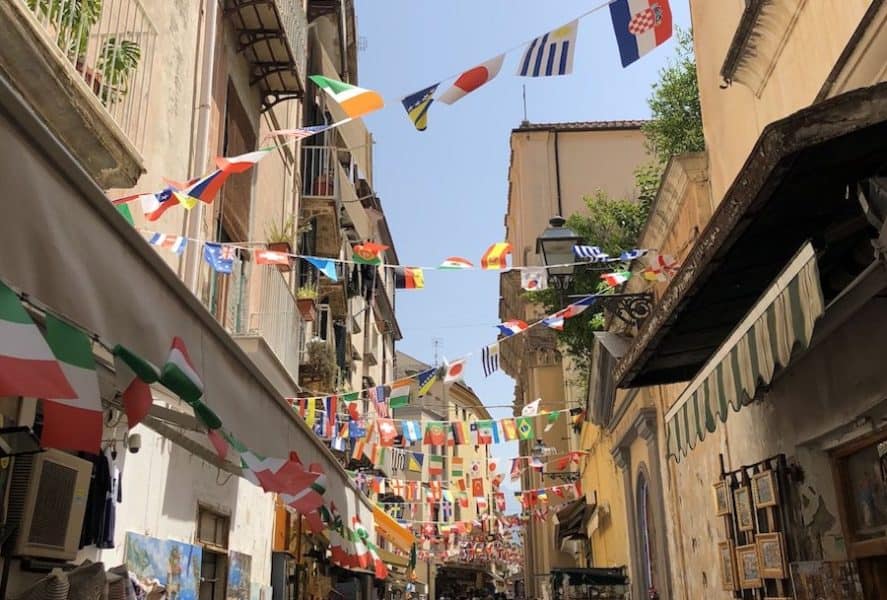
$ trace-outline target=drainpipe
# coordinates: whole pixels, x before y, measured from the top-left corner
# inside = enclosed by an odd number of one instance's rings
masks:
[[[203,59],[201,71],[200,88],[197,107],[197,125],[194,161],[194,173],[202,173],[208,163],[209,147],[209,125],[213,84],[213,70],[215,62],[215,53],[217,32],[218,0],[206,0],[205,17],[205,31],[203,41]],[[188,245],[187,256],[185,264],[184,281],[195,296],[198,292],[198,280],[201,245],[200,241]],[[187,213],[187,237],[193,240],[200,240],[203,215],[203,202],[198,202],[196,206]]]
[[[559,133],[556,129],[554,132],[554,151],[557,193],[557,215],[563,215],[561,187],[561,182],[559,156]]]
[[[347,48],[347,34],[346,11],[346,0],[340,0],[339,12],[340,14],[340,45],[342,77],[344,82],[352,83],[348,65]]]

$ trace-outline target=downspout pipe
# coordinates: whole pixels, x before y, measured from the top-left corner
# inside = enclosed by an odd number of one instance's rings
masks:
[[[352,83],[348,64],[347,47],[347,29],[346,6],[346,0],[340,0],[339,6],[340,26],[340,32],[339,36],[341,60],[342,78],[344,82]]]
[[[557,204],[557,215],[563,215],[561,181],[561,177],[559,157],[559,130],[554,130],[554,147],[555,169],[556,182]]]
[[[210,151],[209,146],[210,123],[217,31],[218,9],[218,0],[206,0],[205,9],[205,25],[203,41],[203,55],[201,71],[199,96],[196,109],[197,117],[195,152],[193,167],[195,173],[202,173],[207,165]],[[188,245],[185,267],[184,280],[188,288],[196,295],[198,291],[198,280],[200,255],[202,244],[198,242]],[[198,202],[196,206],[187,213],[187,237],[193,240],[201,240],[201,226],[203,219],[203,202]]]

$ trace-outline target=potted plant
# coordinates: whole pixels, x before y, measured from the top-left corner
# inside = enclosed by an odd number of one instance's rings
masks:
[[[306,375],[310,374],[310,378],[314,382],[324,391],[333,389],[335,385],[338,374],[338,366],[336,362],[335,350],[331,344],[315,337],[306,344],[307,358],[307,362],[303,366],[304,370],[307,371]]]
[[[318,293],[317,288],[312,285],[306,285],[299,288],[296,294],[298,309],[304,321],[313,321],[315,318],[315,309]]]
[[[293,243],[296,233],[296,226],[295,215],[291,214],[288,218],[278,223],[273,221],[266,230],[266,245],[269,250],[288,254],[292,254]],[[277,265],[278,269],[283,272],[287,272],[291,270],[292,266],[292,259],[286,265]]]

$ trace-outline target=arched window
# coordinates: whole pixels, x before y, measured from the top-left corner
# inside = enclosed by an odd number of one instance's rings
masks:
[[[655,530],[649,498],[649,490],[648,479],[645,472],[641,471],[638,475],[637,490],[637,503],[636,507],[641,561],[641,573],[639,574],[642,579],[643,587],[645,593],[655,586],[657,571],[655,561]]]

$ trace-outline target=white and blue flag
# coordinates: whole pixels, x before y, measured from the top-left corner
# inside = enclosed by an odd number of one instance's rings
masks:
[[[578,25],[577,19],[545,34],[532,40],[527,47],[522,57],[518,67],[517,75],[531,77],[568,75],[572,72],[573,61]]]

